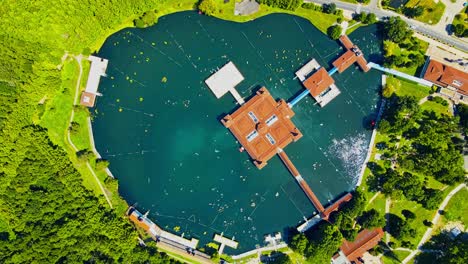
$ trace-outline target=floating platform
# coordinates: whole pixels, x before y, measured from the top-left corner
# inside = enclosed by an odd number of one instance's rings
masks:
[[[227,238],[223,236],[223,234],[220,235],[216,234],[215,235],[213,240],[221,244],[219,250],[218,249],[219,254],[222,254],[224,250],[225,246],[231,247],[232,248],[237,249],[238,245],[238,242],[232,239]]]
[[[331,84],[326,90],[316,97],[314,97],[319,105],[322,107],[323,107],[333,100],[336,97],[341,93],[340,91],[335,84]]]
[[[262,87],[255,96],[233,113],[224,117],[221,121],[233,134],[252,159],[254,164],[260,169],[267,165],[268,160],[277,154],[278,149],[282,149],[292,142],[299,140],[302,136],[302,134],[290,119],[294,116],[294,113],[283,99],[276,102],[266,88]]]
[[[318,62],[315,59],[311,59],[311,60],[297,71],[296,72],[295,74],[298,79],[302,82],[310,75],[310,73],[320,68],[321,67]]]
[[[219,70],[209,77],[205,82],[210,89],[218,99],[220,98],[228,92],[230,92],[239,104],[239,105],[243,105],[245,102],[243,98],[240,95],[235,88],[238,84],[244,80],[243,76],[234,64],[233,62],[229,62]]]
[[[322,219],[320,216],[320,214],[317,214],[315,215],[309,219],[308,219],[302,224],[297,227],[297,231],[301,233],[303,233],[310,229],[312,227],[319,223]]]

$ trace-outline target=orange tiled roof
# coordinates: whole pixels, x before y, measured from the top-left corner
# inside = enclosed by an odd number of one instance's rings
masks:
[[[446,65],[434,60],[430,60],[426,70],[423,78],[434,83],[444,87],[451,86],[458,90],[458,92],[468,96],[468,74],[452,67]]]
[[[347,69],[347,68],[355,62],[356,62],[357,57],[353,51],[351,50],[347,50],[347,51],[332,63],[334,67],[338,68],[338,70],[340,73]]]
[[[303,84],[310,92],[313,97],[317,97],[318,96],[334,83],[334,81],[325,69],[322,67],[316,72],[311,76],[303,82]]]
[[[150,228],[150,226],[148,226],[146,222],[140,220],[136,214],[137,213],[131,213],[129,217],[132,222],[133,222],[138,226],[142,228],[146,231],[148,232]]]
[[[302,135],[290,119],[294,116],[294,112],[289,108],[284,100],[280,100],[276,102],[265,87],[259,90],[255,96],[248,101],[232,114],[226,116],[222,119],[222,123],[229,129],[254,161],[254,164],[259,168],[263,168],[272,157],[278,152],[278,148],[284,148],[290,143],[299,139]]]
[[[89,107],[93,107],[95,102],[96,96],[95,94],[87,92],[83,92],[81,96],[80,104]]]
[[[377,245],[379,241],[380,241],[384,234],[382,228],[377,228],[372,230],[366,229],[358,233],[358,234],[353,242],[345,241],[340,248],[343,253],[348,259],[350,261],[356,261],[358,257],[360,257],[367,251]]]

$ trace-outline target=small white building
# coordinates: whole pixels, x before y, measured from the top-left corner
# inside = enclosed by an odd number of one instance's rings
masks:
[[[95,103],[96,96],[102,96],[98,91],[99,84],[101,76],[107,76],[106,71],[108,63],[108,60],[94,56],[89,56],[88,59],[91,63],[90,69],[86,86],[85,90],[81,96],[80,104],[89,107],[93,107]]]

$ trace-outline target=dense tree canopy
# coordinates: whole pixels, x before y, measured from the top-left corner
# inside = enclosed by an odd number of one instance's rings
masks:
[[[468,244],[465,237],[462,235],[460,235],[455,238],[450,237],[445,231],[433,236],[433,237],[422,246],[423,249],[434,250],[428,252],[429,256],[425,259],[431,259],[434,263],[449,264],[468,263]],[[423,259],[425,256],[422,254],[416,257],[416,261],[419,263],[423,263],[422,257]],[[442,251],[442,254],[438,253]]]
[[[3,175],[0,187],[0,198],[3,208],[7,209],[8,214],[1,214],[1,220],[8,223],[8,231],[3,231],[0,241],[0,263],[46,263],[69,262],[74,263],[86,261],[99,262],[115,262],[121,260],[143,263],[147,261],[154,263],[168,262],[155,251],[137,245],[137,236],[129,222],[124,219],[106,206],[101,205],[97,198],[82,186],[80,176],[69,161],[67,156],[62,149],[52,144],[48,138],[46,129],[35,126],[26,126],[21,131],[17,143],[22,147],[14,149],[22,151],[23,158],[16,169],[14,177]]]
[[[378,227],[382,227],[385,226],[385,218],[376,210],[375,209],[371,209],[371,210],[364,212],[362,216],[360,217],[359,222],[363,228],[370,229]]]
[[[407,24],[399,17],[391,17],[384,25],[384,38],[392,41],[396,43],[398,43],[402,42],[408,38],[412,33]]]
[[[259,3],[268,5],[273,7],[277,7],[283,9],[290,10],[294,10],[298,8],[302,3],[302,1],[300,0],[258,0]]]
[[[213,1],[215,0],[201,0],[199,3],[198,8],[200,11],[207,15],[212,15],[217,12],[216,3]]]
[[[294,236],[291,241],[290,246],[294,251],[300,254],[304,255],[309,263],[329,263],[332,256],[338,249],[342,243],[343,237],[337,227],[326,222],[321,222],[318,228],[314,231],[310,237],[308,237],[302,233]]]
[[[370,190],[380,191],[386,195],[398,200],[403,198],[420,203],[424,207],[428,209],[436,209],[443,200],[443,193],[439,190],[427,187],[427,177],[432,177],[444,183],[451,184],[463,181],[464,177],[463,166],[462,148],[463,140],[459,138],[458,117],[451,117],[447,115],[438,115],[433,112],[422,111],[414,97],[399,97],[393,94],[388,101],[378,128],[380,132],[387,135],[391,145],[377,143],[381,148],[384,167],[376,163],[368,163],[373,175],[367,179]]]
[[[327,30],[327,33],[330,38],[335,40],[339,38],[341,36],[342,28],[340,25],[332,25],[334,26],[330,26]]]

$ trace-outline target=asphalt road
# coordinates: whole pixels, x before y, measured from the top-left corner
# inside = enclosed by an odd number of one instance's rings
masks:
[[[370,4],[366,6],[365,5],[355,4],[338,1],[332,1],[336,4],[337,8],[348,10],[354,12],[362,12],[373,13],[380,19],[387,17],[395,16],[399,16],[414,30],[418,32],[431,38],[435,39],[440,42],[453,46],[468,53],[468,44],[464,41],[454,37],[449,36],[446,32],[440,32],[435,30],[431,28],[427,25],[421,22],[409,19],[404,16],[391,11],[379,9],[376,0],[372,0]],[[304,2],[315,3],[321,5],[330,3],[330,0],[304,0]]]

